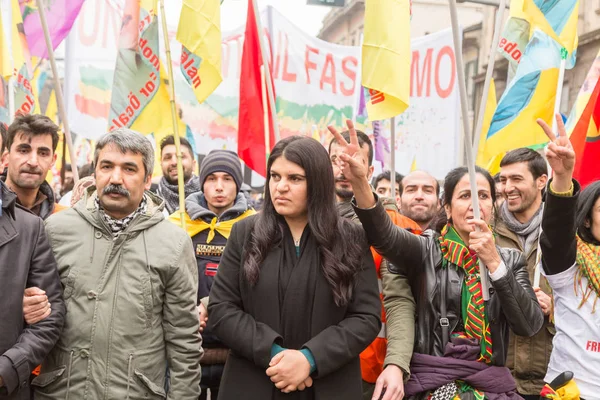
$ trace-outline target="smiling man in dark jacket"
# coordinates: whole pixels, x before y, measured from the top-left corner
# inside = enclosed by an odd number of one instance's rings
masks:
[[[62,291],[55,261],[47,238],[42,220],[16,204],[16,196],[0,181],[0,277],[0,322],[0,398],[14,400],[30,399],[29,379],[31,372],[46,356],[54,346],[63,326],[65,315],[65,308],[62,297]],[[46,318],[35,325],[27,326],[23,318],[23,292],[25,287],[36,286],[44,290],[51,307]]]

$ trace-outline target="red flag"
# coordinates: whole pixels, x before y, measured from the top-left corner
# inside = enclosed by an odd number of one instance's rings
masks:
[[[577,158],[574,173],[574,178],[578,180],[583,188],[595,181],[600,179],[600,78],[596,84],[587,104],[580,118],[574,128],[571,134],[571,141]]]
[[[273,115],[268,104],[263,104],[260,67],[263,63],[260,47],[256,17],[253,5],[253,0],[248,0],[248,9],[241,65],[239,113],[238,122],[238,155],[250,168],[261,175],[266,177],[266,158],[275,143],[273,124],[273,119],[269,118],[270,147],[267,152],[265,141],[264,107],[269,107],[269,116]]]

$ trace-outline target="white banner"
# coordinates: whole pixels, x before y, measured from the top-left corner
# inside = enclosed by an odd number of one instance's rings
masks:
[[[405,174],[409,172],[414,163],[417,169],[427,171],[438,179],[443,179],[448,171],[458,166],[460,107],[452,33],[450,29],[412,40],[412,51],[410,107],[397,118],[396,159],[396,170]]]
[[[264,31],[273,33],[266,36],[273,53],[271,64],[274,78],[281,137],[297,134],[318,137],[325,146],[331,138],[326,128],[329,123],[343,128],[345,119],[353,117],[359,80],[360,48],[356,46],[342,46],[322,41],[304,33],[274,9],[268,8],[261,13]],[[397,171],[407,173],[415,159],[418,168],[428,171],[438,178],[442,178],[449,170],[457,165],[459,105],[451,30],[412,40],[411,107],[397,119]],[[67,97],[71,130],[93,140],[106,132],[122,11],[123,0],[86,0],[71,33],[68,51]],[[199,104],[180,72],[178,56],[182,46],[175,41],[175,35],[170,35],[176,79],[176,94],[183,120],[193,132],[197,149],[204,154],[215,148],[237,149],[237,121],[239,97],[239,77],[244,26],[223,34],[222,49],[222,66],[223,82],[203,104]],[[382,134],[389,139],[389,129]]]

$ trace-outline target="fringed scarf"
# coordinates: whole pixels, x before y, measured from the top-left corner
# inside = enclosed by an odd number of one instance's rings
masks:
[[[483,299],[477,258],[476,254],[470,251],[465,245],[463,241],[454,228],[450,225],[446,225],[442,231],[442,235],[439,239],[444,260],[457,266],[465,271],[465,279],[463,282],[462,297],[461,301],[462,307],[462,317],[465,329],[464,333],[466,337],[478,340],[481,347],[480,360],[490,365],[492,358],[492,338],[488,321],[488,317]]]
[[[593,245],[585,242],[577,235],[577,255],[576,259],[579,269],[574,284],[576,295],[580,289],[583,296],[580,307],[595,293],[595,297],[592,309],[593,314],[595,311],[597,302],[600,295],[600,246]],[[583,276],[587,279],[588,283],[586,287],[583,287],[582,280]]]

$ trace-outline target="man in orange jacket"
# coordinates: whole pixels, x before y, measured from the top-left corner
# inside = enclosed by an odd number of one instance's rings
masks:
[[[408,280],[399,274],[391,277],[394,281],[395,302],[398,306],[394,309],[394,318],[402,322],[395,324],[402,327],[402,333],[395,335],[394,346],[388,346],[389,333],[386,328],[386,315],[383,305],[384,296],[382,278],[387,272],[387,262],[372,248],[378,276],[382,306],[382,328],[378,336],[370,346],[361,353],[361,370],[363,382],[363,400],[401,400],[404,395],[404,381],[408,379],[410,362],[414,343],[415,304]],[[338,166],[338,157],[342,150],[333,139],[329,146],[329,153],[333,168],[336,186],[336,193],[340,215],[353,220],[357,220],[351,202],[353,195],[352,188],[341,172]],[[413,221],[401,215],[398,211],[394,200],[382,198],[386,210],[396,225],[420,233],[419,225]],[[357,131],[360,150],[364,153],[362,158],[368,162],[370,179],[373,173],[373,146],[368,136],[361,131]],[[341,134],[349,140],[349,134],[346,130]],[[381,396],[384,388],[386,392]]]

